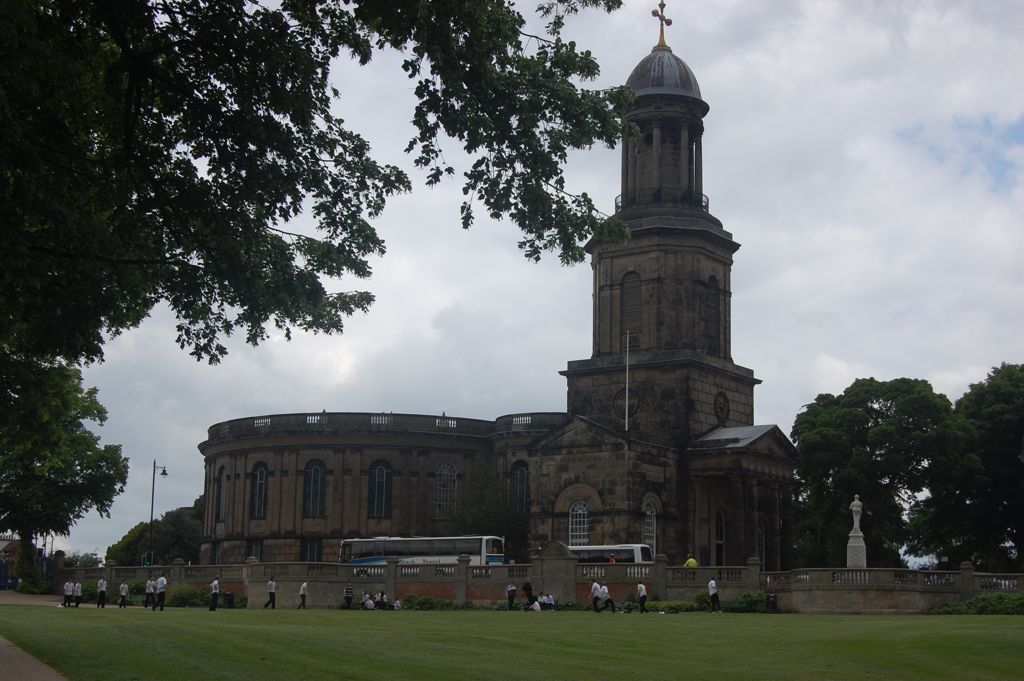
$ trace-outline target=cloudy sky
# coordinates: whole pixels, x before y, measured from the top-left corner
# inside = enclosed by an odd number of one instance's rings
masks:
[[[711,209],[740,244],[733,268],[733,355],[764,381],[756,390],[756,423],[776,423],[788,432],[799,409],[822,392],[840,393],[857,377],[921,377],[954,400],[999,362],[1024,362],[1024,178],[1024,40],[1024,1],[887,0],[851,2],[782,0],[669,1],[667,42],[694,70],[711,111],[705,120],[704,176]],[[591,354],[590,267],[563,268],[554,257],[533,265],[519,254],[515,227],[481,220],[467,233],[459,227],[460,188],[456,182],[396,198],[376,225],[389,247],[368,282],[340,282],[339,287],[370,289],[378,299],[370,313],[349,320],[343,337],[275,337],[256,350],[237,340],[220,366],[198,364],[176,346],[172,317],[159,308],[143,326],[108,343],[105,362],[84,372],[111,416],[100,432],[105,443],[121,443],[132,464],[128,485],[107,519],[88,515],[58,547],[102,553],[134,524],[148,519],[153,461],[170,474],[156,482],[155,515],[191,503],[202,491],[203,462],[196,447],[213,423],[248,415],[329,411],[387,411],[487,418],[521,411],[564,411],[566,386],[558,370]],[[339,62],[335,79],[344,96],[338,108],[384,160],[401,164],[415,177],[403,148],[411,133],[412,85],[399,70],[400,55],[384,53],[365,68]],[[595,88],[621,84],[658,40],[653,0],[630,0],[613,16],[593,11],[569,20],[568,36],[594,52],[603,68]],[[619,152],[596,147],[573,155],[568,168],[571,186],[595,196],[609,214],[619,187]]]

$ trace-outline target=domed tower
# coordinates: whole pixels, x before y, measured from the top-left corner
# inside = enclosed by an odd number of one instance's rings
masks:
[[[563,373],[567,378],[569,415],[585,416],[644,440],[685,449],[692,439],[721,426],[744,426],[753,424],[753,388],[759,382],[750,370],[734,364],[731,355],[731,258],[739,246],[710,211],[703,184],[702,121],[709,111],[692,70],[664,41],[664,14],[653,12],[663,22],[659,43],[633,70],[626,83],[637,95],[627,118],[637,130],[623,141],[621,161],[621,194],[616,200],[616,216],[628,225],[631,239],[622,243],[594,240],[587,245],[593,272],[593,351],[590,359],[571,362]]]

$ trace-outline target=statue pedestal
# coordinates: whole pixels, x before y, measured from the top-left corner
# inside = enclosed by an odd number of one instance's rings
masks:
[[[847,546],[847,568],[866,568],[866,546],[864,540],[863,535],[860,531],[854,530],[849,534],[849,538]]]

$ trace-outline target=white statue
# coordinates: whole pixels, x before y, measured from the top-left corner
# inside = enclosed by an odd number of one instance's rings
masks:
[[[861,518],[863,504],[859,499],[859,495],[855,495],[855,500],[849,505],[853,515],[853,528],[852,533],[861,533],[860,526],[860,516]]]

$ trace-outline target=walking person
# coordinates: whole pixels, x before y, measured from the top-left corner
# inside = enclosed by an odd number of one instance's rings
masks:
[[[151,575],[146,579],[145,590],[144,608],[149,608],[155,606],[155,582]]]
[[[69,580],[65,582],[63,589],[64,596],[63,607],[68,608],[72,606],[74,590],[74,586],[73,581]]]
[[[637,596],[640,612],[644,613],[648,612],[646,607],[647,595],[646,588],[642,581],[638,581],[637,590]]]
[[[591,588],[592,605],[594,612],[600,612],[599,607],[600,598],[601,586],[597,581],[593,581]]]
[[[268,600],[264,606],[265,610],[268,606],[272,609],[276,609],[276,582],[272,574],[267,584]]]
[[[97,608],[105,608],[107,583],[105,579],[101,577],[97,582]]]
[[[82,585],[79,579],[76,579],[74,583],[74,607],[79,608],[82,601]]]
[[[708,584],[708,591],[710,596],[711,606],[711,613],[721,613],[720,601],[717,584],[714,579],[711,579]]]
[[[353,588],[350,583],[347,582],[344,588],[343,594],[344,600],[344,605],[345,609],[350,610],[352,605],[354,594]]]
[[[166,596],[167,580],[164,573],[161,573],[154,584],[155,596],[152,607],[153,611],[156,611],[158,606],[161,613],[164,609]]]
[[[219,598],[219,576],[215,576],[210,585],[210,589],[211,590],[209,611],[216,611]]]
[[[119,601],[118,608],[126,608],[127,604],[127,600],[129,593],[129,588],[126,582],[123,579],[119,587]]]
[[[616,610],[614,601],[611,596],[607,584],[600,585],[599,597],[603,604],[600,610],[602,612],[610,607],[614,614]]]
[[[508,610],[511,611],[514,609],[514,606],[516,595],[517,588],[511,581],[506,587],[505,591],[508,602]]]
[[[297,609],[306,609],[307,586],[307,582],[304,581],[301,585],[299,590],[299,594],[300,602]]]

